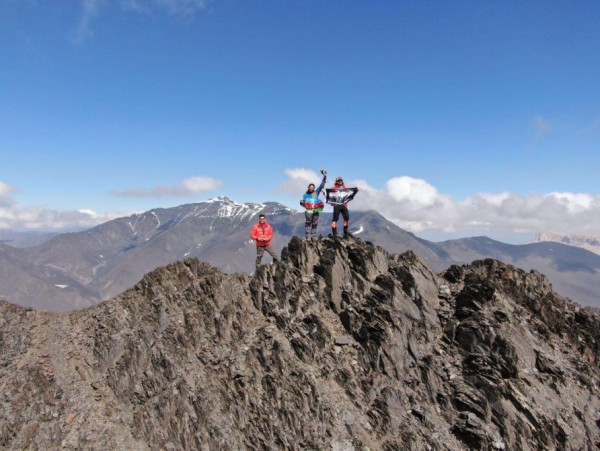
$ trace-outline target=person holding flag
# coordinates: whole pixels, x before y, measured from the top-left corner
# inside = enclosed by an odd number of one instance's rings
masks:
[[[332,236],[337,238],[337,223],[341,214],[344,220],[343,224],[344,238],[351,236],[349,232],[349,211],[346,204],[351,201],[359,190],[358,188],[347,188],[345,185],[342,177],[337,177],[333,186],[326,190],[326,202],[333,206],[333,217],[331,225],[332,229]]]
[[[319,199],[319,196],[326,183],[326,177],[327,171],[322,168],[321,173],[323,176],[322,182],[315,191],[315,185],[312,183],[309,184],[306,192],[299,204],[305,208],[305,231],[306,239],[316,240],[316,232],[320,213],[324,207],[323,201]]]

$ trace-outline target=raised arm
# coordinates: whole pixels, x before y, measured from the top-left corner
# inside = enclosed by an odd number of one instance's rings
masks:
[[[323,175],[322,181],[316,191],[316,196],[318,197],[325,186],[326,182],[326,178],[327,172],[325,169],[322,169],[321,172]]]

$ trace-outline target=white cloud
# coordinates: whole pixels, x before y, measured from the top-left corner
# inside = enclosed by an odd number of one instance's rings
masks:
[[[74,44],[81,45],[93,37],[93,24],[100,16],[102,11],[109,11],[117,8],[127,13],[142,14],[150,14],[154,13],[187,18],[192,18],[198,13],[207,9],[210,0],[80,0],[82,12],[78,22],[73,40]]]
[[[89,228],[118,217],[127,216],[138,212],[111,212],[100,214],[91,209],[84,208],[79,210],[53,210],[43,207],[25,207],[18,204],[11,196],[19,190],[1,181],[0,182],[0,229],[8,229],[17,231],[30,230],[55,230],[59,231]]]
[[[594,197],[588,194],[581,194],[553,192],[547,195],[549,197],[566,208],[569,213],[574,214],[580,213],[591,210],[594,204]]]
[[[95,218],[99,216],[94,210],[88,209],[79,209],[78,212],[85,215],[89,215],[90,217]]]
[[[82,0],[82,12],[75,34],[73,41],[75,45],[82,45],[93,36],[92,22],[99,16],[101,8],[107,5],[107,0]]]
[[[183,197],[208,192],[223,186],[223,182],[216,179],[205,177],[193,177],[183,180],[171,186],[160,186],[152,188],[133,188],[122,190],[113,190],[111,194],[121,197],[150,197],[154,198],[163,197]]]
[[[476,196],[481,199],[483,202],[488,203],[497,207],[501,207],[505,201],[510,199],[511,194],[507,192],[497,194],[485,193],[480,193]]]
[[[553,130],[552,124],[548,122],[545,118],[540,115],[537,115],[532,118],[531,125],[534,131],[534,137],[536,141],[539,141],[545,137],[549,133]]]
[[[7,229],[19,231],[28,230],[55,230],[59,231],[81,229],[89,228],[118,217],[127,216],[135,212],[111,212],[100,215],[89,209],[83,209],[78,211],[56,210],[51,210],[41,207],[24,207],[14,204],[8,207],[0,207],[0,229]]]
[[[125,11],[136,13],[146,14],[150,12],[146,4],[147,2],[143,0],[121,0],[121,8]]]
[[[425,207],[428,206],[433,205],[440,196],[436,188],[421,179],[417,179],[405,176],[390,179],[387,183],[386,186],[387,191],[392,198],[397,201],[403,203],[410,203]]]
[[[222,186],[223,186],[223,182],[212,178],[202,177],[192,177],[182,181],[181,186],[185,188],[190,194],[198,194],[213,190]]]
[[[10,201],[10,197],[16,190],[15,188],[1,181],[0,182],[0,206],[4,205]]]
[[[289,178],[276,190],[279,192],[294,194],[299,194],[299,198],[305,192],[309,184],[313,183],[318,186],[323,177],[315,171],[304,168],[292,168],[285,170],[285,175]]]
[[[160,8],[164,9],[170,14],[177,15],[190,16],[195,14],[198,12],[206,9],[209,0],[154,0],[153,2]]]

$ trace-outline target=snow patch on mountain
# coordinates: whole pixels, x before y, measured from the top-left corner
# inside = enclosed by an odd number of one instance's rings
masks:
[[[157,221],[157,225],[156,228],[160,227],[161,223],[160,219],[153,210],[151,213],[154,217],[155,217]]]

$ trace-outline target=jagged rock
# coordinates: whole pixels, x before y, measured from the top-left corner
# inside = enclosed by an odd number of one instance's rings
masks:
[[[183,449],[226,450],[251,449],[395,450],[399,449],[482,450],[592,449],[599,444],[599,319],[556,295],[543,275],[488,260],[450,269],[438,277],[410,251],[396,256],[358,238],[340,240],[327,238],[309,243],[294,237],[282,253],[282,262],[261,267],[253,277],[242,274],[228,275],[193,258],[149,272],[134,288],[103,304],[65,315],[36,312],[0,303],[0,446],[4,449]]]
[[[446,300],[450,299],[452,296],[451,288],[446,285],[441,285],[440,284],[438,297],[439,297]]]
[[[335,344],[339,346],[351,345],[353,342],[354,341],[350,338],[346,336],[335,337]]]

